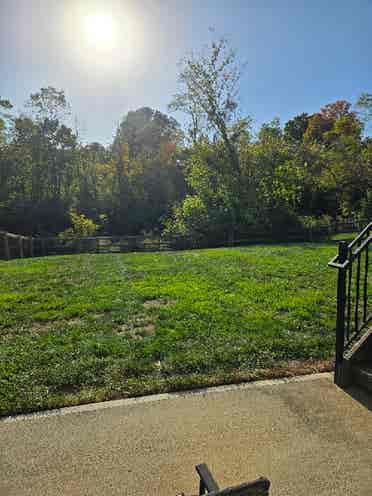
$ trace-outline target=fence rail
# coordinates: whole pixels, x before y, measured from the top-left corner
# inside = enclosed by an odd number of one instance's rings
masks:
[[[9,260],[13,258],[19,258],[30,257],[34,256],[34,244],[35,238],[6,232],[0,230],[0,259]]]
[[[352,346],[370,325],[372,321],[372,306],[369,297],[372,290],[372,283],[369,269],[371,256],[369,254],[370,247],[372,244],[372,222],[370,222],[351,243],[347,244],[344,240],[339,243],[338,254],[330,261],[328,265],[338,270],[337,294],[336,348],[335,371],[337,382],[338,371],[341,371],[341,366],[346,354]]]
[[[309,228],[300,230],[296,229],[278,232],[263,229],[237,233],[233,241],[227,236],[223,237],[210,235],[206,237],[201,236],[171,236],[167,237],[139,235],[135,236],[104,236],[73,238],[26,236],[0,231],[0,259],[10,259],[37,256],[84,253],[94,253],[148,251],[165,251],[200,248],[231,246],[241,246],[254,243],[315,241],[319,239],[325,239],[331,235],[341,232],[352,232],[360,229],[360,222],[350,221],[314,228]]]

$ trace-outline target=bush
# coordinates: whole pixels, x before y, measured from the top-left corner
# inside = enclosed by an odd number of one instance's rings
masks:
[[[210,229],[210,220],[207,207],[206,207],[201,198],[195,195],[187,195],[182,204],[174,209],[172,218],[167,221],[163,233],[166,236],[185,236],[200,237]]]
[[[358,220],[372,219],[372,191],[368,191],[365,198],[361,200],[361,207],[360,214]]]
[[[72,226],[59,234],[59,237],[63,239],[70,238],[77,238],[93,236],[98,232],[99,226],[91,219],[90,219],[83,214],[79,214],[71,210],[70,215]]]
[[[318,235],[327,234],[331,232],[332,228],[332,218],[327,215],[323,215],[319,217],[312,216],[308,216],[300,217],[301,224],[303,229],[309,231],[313,235]]]

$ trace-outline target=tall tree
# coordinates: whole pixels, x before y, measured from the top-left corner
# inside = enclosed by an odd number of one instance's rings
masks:
[[[201,53],[194,53],[182,60],[182,68],[179,76],[180,90],[175,96],[171,106],[192,116],[203,116],[207,132],[214,134],[214,139],[222,141],[231,172],[230,209],[230,235],[232,237],[239,221],[240,187],[241,170],[237,145],[242,134],[250,123],[250,119],[240,119],[238,111],[238,98],[241,69],[234,52],[229,46],[225,39],[214,42]],[[193,134],[194,142],[196,134],[194,129]]]
[[[13,107],[13,106],[8,99],[2,99],[0,96],[0,145],[5,143],[6,139],[7,127],[11,118],[11,116],[10,112]]]
[[[169,212],[172,204],[183,196],[185,188],[182,171],[177,160],[182,140],[182,135],[179,124],[175,119],[148,107],[144,107],[128,113],[123,119],[118,128],[112,147],[116,181],[115,195],[117,207],[113,222],[115,229],[132,233],[142,230],[149,230],[158,228],[160,224],[160,218]]]
[[[287,121],[284,127],[284,134],[286,138],[297,143],[302,142],[303,138],[308,126],[310,117],[307,113],[302,113]]]
[[[63,90],[58,90],[51,86],[39,89],[41,91],[31,94],[29,99],[26,103],[26,108],[30,109],[31,113],[36,120],[42,121],[46,119],[62,121],[63,122],[70,113],[70,108]]]
[[[357,102],[357,107],[361,110],[362,114],[362,117],[366,123],[367,122],[372,121],[372,93],[368,93],[364,92],[366,93],[362,93]]]
[[[70,128],[59,119],[65,119],[66,111],[68,106],[63,92],[49,87],[43,89],[38,93],[32,94],[26,106],[29,110],[29,116],[22,115],[13,119],[14,124],[7,146],[7,155],[6,166],[7,174],[6,183],[2,185],[1,190],[4,195],[4,223],[17,219],[15,229],[21,232],[47,230],[55,232],[64,227],[68,214],[68,210],[72,200],[77,142],[76,137]]]

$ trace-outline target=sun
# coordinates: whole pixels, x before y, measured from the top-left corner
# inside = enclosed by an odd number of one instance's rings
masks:
[[[107,49],[112,48],[115,43],[116,39],[117,31],[117,27],[113,17],[103,14],[93,14],[85,17],[84,22],[84,29],[87,40],[89,43],[101,49]]]

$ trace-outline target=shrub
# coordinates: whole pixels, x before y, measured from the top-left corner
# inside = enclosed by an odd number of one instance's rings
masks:
[[[187,195],[181,206],[175,208],[171,219],[167,221],[163,234],[166,236],[172,235],[185,236],[199,236],[208,231],[210,224],[210,220],[207,207],[206,207],[201,198],[195,195]]]
[[[59,234],[59,237],[63,239],[68,238],[77,238],[93,236],[98,232],[99,226],[91,219],[90,219],[83,214],[79,214],[75,211],[71,211],[70,215],[72,226]]]

